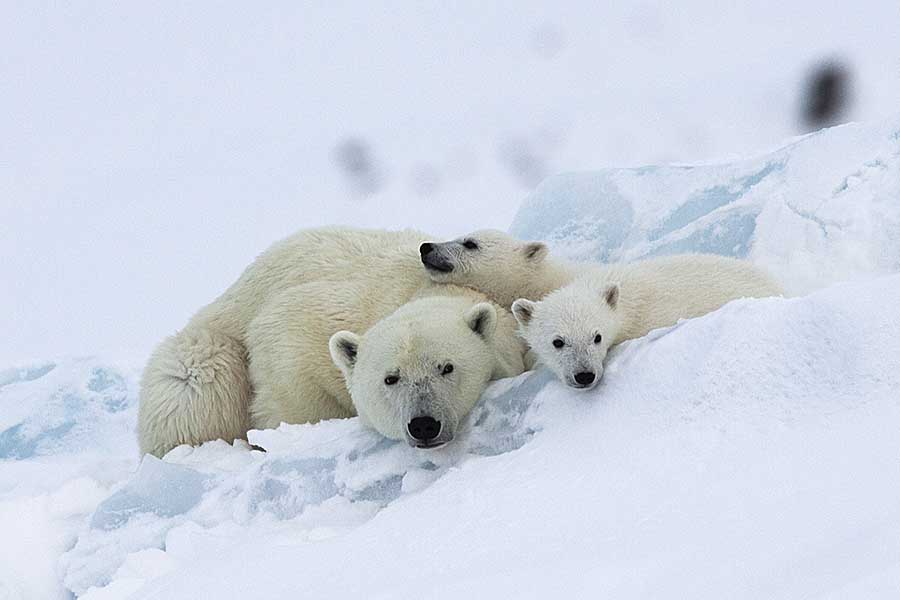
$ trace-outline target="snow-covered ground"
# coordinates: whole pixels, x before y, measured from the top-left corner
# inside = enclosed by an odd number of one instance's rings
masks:
[[[331,3],[7,4],[0,25],[0,404],[0,600],[175,598],[471,596],[891,598],[900,587],[900,384],[900,117],[900,4],[893,0],[829,3],[800,0],[763,5],[752,0],[617,3],[461,2],[429,4]],[[576,259],[630,259],[689,249],[743,256],[774,271],[793,298],[735,303],[714,314],[632,342],[613,352],[603,384],[589,394],[572,394],[539,371],[493,385],[473,415],[469,434],[449,448],[425,454],[383,441],[351,420],[253,434],[268,454],[218,443],[141,461],[134,439],[138,378],[149,348],[227,286],[253,257],[275,240],[299,228],[331,223],[426,230],[445,238],[487,225],[550,241],[556,254]],[[844,118],[865,122],[801,136],[801,88],[813,66],[834,60],[849,69],[853,94]]]
[[[746,257],[774,271],[792,291],[790,298],[737,301],[714,313],[624,344],[612,352],[602,384],[589,393],[574,393],[540,370],[491,385],[458,441],[438,451],[422,452],[388,441],[351,419],[251,433],[267,453],[221,442],[174,450],[163,460],[137,456],[133,433],[139,365],[84,357],[37,362],[0,372],[0,530],[15,542],[0,549],[0,598],[133,598],[456,597],[526,597],[891,598],[900,585],[900,247],[900,118],[870,124],[848,125],[805,136],[763,156],[726,163],[612,170],[556,176],[539,186],[513,218],[512,232],[550,239],[556,254],[573,258],[627,258],[696,249]]]

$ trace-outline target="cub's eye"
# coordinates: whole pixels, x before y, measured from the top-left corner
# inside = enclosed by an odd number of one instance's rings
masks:
[[[464,247],[469,250],[477,250],[479,247],[477,243],[473,240],[466,240],[463,244]]]
[[[552,343],[554,347],[558,349],[562,348],[565,344],[563,340],[559,338],[555,338]]]
[[[396,384],[399,380],[399,377],[394,375],[389,375],[384,379],[384,383],[389,386]]]
[[[443,368],[442,373],[442,375],[447,375],[453,372],[454,370],[454,366],[450,363],[449,363]]]
[[[594,338],[594,343],[596,344],[600,344],[602,340],[602,335],[600,334],[596,334]]]

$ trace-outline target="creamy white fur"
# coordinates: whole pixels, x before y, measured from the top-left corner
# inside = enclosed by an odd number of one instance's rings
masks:
[[[428,269],[428,276],[436,283],[450,283],[473,288],[488,295],[501,306],[510,307],[517,298],[524,297],[538,299],[572,281],[582,270],[583,266],[548,258],[548,247],[544,243],[521,241],[499,230],[480,230],[443,243],[433,243],[436,261],[449,267],[452,271],[444,272]],[[474,242],[476,248],[466,248],[466,242]],[[423,256],[426,269],[428,264]]]
[[[547,295],[540,303],[521,298],[513,304],[513,312],[520,325],[522,334],[541,363],[549,368],[564,382],[575,387],[593,387],[603,373],[603,362],[610,347],[623,341],[643,336],[653,329],[674,325],[679,319],[698,317],[715,310],[732,300],[744,297],[764,297],[782,294],[782,289],[768,274],[748,262],[718,256],[694,254],[663,257],[630,264],[586,267],[589,271],[566,286]],[[580,385],[575,379],[576,373],[592,373],[597,377],[588,385]],[[562,340],[562,347],[554,347],[554,340]]]
[[[163,341],[148,361],[141,382],[138,432],[141,451],[160,456],[179,444],[196,444],[215,439],[231,440],[245,437],[248,427],[276,426],[280,421],[307,422],[355,414],[342,376],[329,357],[328,342],[333,333],[344,328],[362,333],[411,299],[444,289],[429,280],[419,258],[419,245],[429,237],[417,231],[392,232],[336,227],[301,231],[273,245],[250,265],[236,282],[217,299],[199,311],[181,331]],[[509,278],[497,283],[504,298],[508,296]],[[276,342],[285,344],[276,351]],[[251,401],[255,393],[261,401]]]
[[[517,375],[523,371],[524,342],[516,335],[516,322],[509,312],[484,301],[484,296],[471,290],[449,286],[438,296],[418,299],[403,306],[361,336],[345,330],[332,335],[329,345],[332,358],[344,374],[353,404],[362,419],[387,437],[416,443],[408,434],[406,425],[415,417],[428,416],[442,423],[441,433],[434,443],[441,444],[452,440],[460,422],[479,398],[488,380]],[[385,381],[388,376],[397,378],[389,384]]]

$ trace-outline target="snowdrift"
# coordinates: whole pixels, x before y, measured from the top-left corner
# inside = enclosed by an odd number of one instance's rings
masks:
[[[352,419],[252,432],[250,441],[268,449],[265,453],[221,442],[174,450],[162,460],[138,457],[132,430],[136,417],[137,369],[93,359],[58,360],[0,372],[0,460],[0,530],[25,540],[0,554],[0,597],[164,598],[398,597],[545,597],[562,594],[579,597],[886,597],[900,586],[900,436],[900,180],[900,121],[874,126],[850,125],[807,136],[764,157],[731,164],[615,170],[551,177],[525,201],[511,229],[517,236],[550,239],[556,253],[573,259],[624,260],[683,251],[715,252],[748,258],[773,270],[797,297],[737,301],[706,317],[690,320],[622,345],[611,353],[602,384],[587,394],[571,391],[540,370],[490,386],[456,443],[427,453],[382,438]]]

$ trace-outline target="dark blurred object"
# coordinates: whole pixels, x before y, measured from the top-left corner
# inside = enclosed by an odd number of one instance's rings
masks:
[[[533,188],[548,174],[545,160],[534,145],[526,139],[518,137],[508,139],[501,144],[499,150],[499,160],[517,180],[526,188]]]
[[[531,31],[530,46],[537,55],[544,59],[553,59],[557,57],[565,47],[565,37],[561,29],[549,23],[545,23]]]
[[[840,123],[845,117],[849,108],[851,92],[851,77],[849,69],[844,65],[838,62],[830,61],[817,66],[811,71],[804,88],[803,97],[802,118],[804,127],[808,130],[816,130]]]
[[[338,167],[356,191],[367,195],[377,192],[383,184],[383,174],[368,143],[363,138],[352,137],[339,142],[334,151],[334,159]]]

